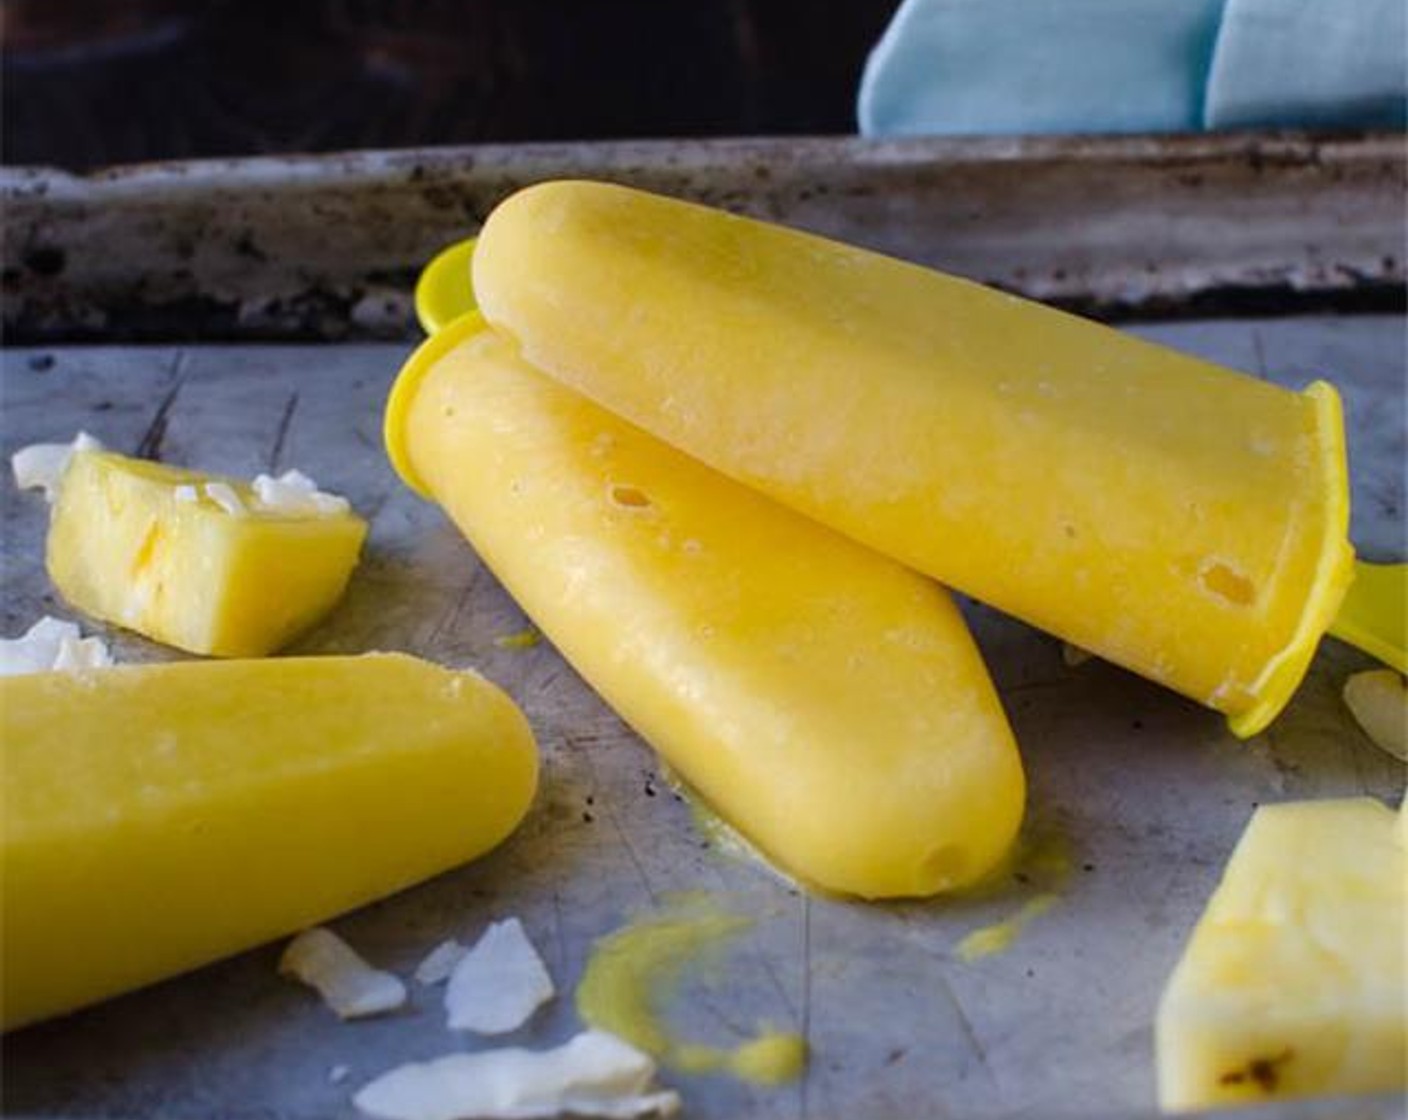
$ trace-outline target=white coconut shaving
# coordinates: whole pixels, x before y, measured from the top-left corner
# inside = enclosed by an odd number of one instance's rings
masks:
[[[554,995],[555,988],[544,964],[516,917],[491,924],[475,945],[458,962],[449,978],[445,999],[449,1028],[489,1035],[505,1033],[516,1029],[528,1020],[535,1010]]]
[[[71,443],[44,443],[25,446],[11,456],[11,464],[15,483],[19,489],[41,489],[50,505],[55,501],[63,475],[75,451],[100,451],[105,449],[100,441],[81,430]]]
[[[1390,668],[1363,671],[1352,675],[1345,682],[1342,695],[1345,703],[1365,733],[1377,746],[1401,760],[1408,761],[1408,687],[1403,676]]]
[[[360,1018],[385,1013],[403,1006],[407,999],[407,990],[401,980],[392,974],[373,968],[344,941],[330,930],[318,926],[298,934],[285,949],[279,964],[280,973],[294,977],[318,991],[327,1005],[342,1019]]]
[[[341,496],[322,491],[310,477],[298,470],[289,470],[276,478],[266,474],[257,475],[252,484],[256,506],[259,510],[295,516],[332,516],[349,512],[350,503]]]
[[[38,621],[21,637],[14,639],[0,639],[0,676],[17,675],[57,670],[72,671],[106,667],[114,663],[106,643],[95,637],[83,638],[77,624],[45,616]]]
[[[458,964],[468,952],[468,948],[455,939],[447,939],[436,946],[420,963],[414,971],[414,978],[422,985],[430,986],[445,982],[451,975]]]
[[[361,1112],[381,1120],[525,1120],[561,1116],[620,1118],[672,1115],[681,1104],[676,1092],[651,1088],[656,1066],[650,1057],[607,1032],[591,1030],[579,1034],[561,1047],[545,1051],[510,1048],[473,1053],[456,1053],[425,1063],[411,1063],[394,1068],[363,1087],[352,1100]]]
[[[205,495],[214,502],[225,512],[233,516],[239,516],[247,513],[245,505],[236,491],[230,484],[219,481],[212,481],[204,484]]]
[[[177,504],[193,504],[199,501],[199,489],[193,484],[181,484],[174,487],[173,498]]]
[[[1067,667],[1073,668],[1095,659],[1095,655],[1083,648],[1067,642],[1061,642],[1061,658]]]

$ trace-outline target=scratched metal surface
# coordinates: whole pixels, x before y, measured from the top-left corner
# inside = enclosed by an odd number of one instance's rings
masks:
[[[625,183],[808,229],[1101,317],[1189,317],[1301,310],[1402,310],[1404,297],[1403,196],[1407,166],[1402,135],[1234,132],[1219,134],[1045,137],[783,137],[498,145],[120,166],[80,176],[36,167],[0,168],[0,197],[8,234],[0,243],[1,319],[9,337],[27,342],[172,340],[407,339],[413,330],[409,293],[419,266],[443,246],[475,232],[495,204],[515,189],[547,178],[586,177]]]
[[[405,974],[444,936],[472,937],[490,917],[521,916],[564,993],[572,992],[592,941],[679,890],[706,890],[755,922],[713,988],[702,986],[674,1010],[680,1034],[726,1043],[761,1021],[805,1032],[813,1053],[806,1079],[784,1088],[753,1089],[719,1076],[662,1075],[683,1092],[691,1118],[1144,1116],[1153,1109],[1151,1020],[1159,990],[1253,805],[1273,800],[1361,793],[1395,800],[1403,791],[1402,768],[1366,742],[1337,699],[1342,679],[1367,659],[1327,641],[1297,699],[1269,733],[1238,745],[1213,715],[1101,662],[1066,668],[1054,640],[985,609],[970,614],[1026,756],[1031,783],[1030,820],[1069,842],[1074,867],[1055,907],[1032,923],[1006,953],[964,964],[954,947],[968,931],[1013,914],[1038,886],[1015,881],[985,900],[869,905],[806,897],[758,867],[718,851],[661,779],[655,759],[547,645],[515,651],[494,644],[526,620],[440,514],[397,484],[378,447],[379,405],[406,346],[370,344],[332,347],[71,348],[3,354],[3,450],[87,428],[115,448],[242,474],[296,465],[350,498],[373,522],[367,555],[340,610],[297,648],[304,653],[396,648],[485,671],[528,710],[545,758],[543,793],[523,828],[493,855],[332,923],[375,963]],[[65,1018],[17,1032],[3,1042],[6,1115],[332,1117],[351,1115],[350,1092],[389,1066],[475,1044],[447,1032],[436,990],[416,989],[410,1009],[384,1019],[342,1025],[306,990],[275,977],[275,944]],[[1140,332],[1291,384],[1329,375],[1346,390],[1355,485],[1354,537],[1371,556],[1403,555],[1405,401],[1402,323],[1395,317],[1169,324]],[[65,615],[42,571],[43,503],[3,486],[3,630],[11,636],[43,611]],[[530,1045],[557,1043],[579,1027],[568,995],[561,997],[508,1041]],[[120,658],[143,661],[172,655],[131,635],[110,633]],[[1394,1115],[1397,1104],[1339,1104],[1295,1115]],[[329,1071],[343,1064],[350,1075],[335,1085]]]

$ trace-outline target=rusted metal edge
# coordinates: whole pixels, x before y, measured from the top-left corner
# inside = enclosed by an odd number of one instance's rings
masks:
[[[548,178],[587,177],[627,183],[814,230],[1101,317],[1403,308],[1405,141],[1401,135],[1242,134],[1108,138],[760,139],[511,145],[141,165],[76,176],[47,168],[0,169],[0,202],[4,206],[3,323],[8,341],[404,338],[414,334],[409,292],[417,268],[440,247],[475,232],[495,203],[519,187]]]

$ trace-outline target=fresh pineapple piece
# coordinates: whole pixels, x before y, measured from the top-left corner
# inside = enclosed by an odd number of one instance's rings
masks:
[[[194,653],[238,658],[264,655],[284,645],[327,613],[342,595],[368,529],[343,500],[319,492],[302,476],[255,480],[258,486],[101,451],[75,451],[60,481],[48,536],[47,565],[53,583],[68,602],[86,613]]]
[[[1405,904],[1408,900],[1407,807],[1397,815],[1370,797],[1264,806],[1255,813],[1162,996],[1155,1029],[1160,1106],[1172,1111],[1338,1092],[1388,1092],[1408,1087],[1405,967]]]

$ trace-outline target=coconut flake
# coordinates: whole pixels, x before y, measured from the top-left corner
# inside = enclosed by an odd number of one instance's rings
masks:
[[[650,1088],[656,1070],[653,1059],[613,1035],[589,1029],[558,1048],[542,1051],[508,1048],[472,1053],[456,1053],[425,1063],[411,1063],[394,1068],[363,1087],[353,1098],[354,1105],[364,1113],[382,1120],[524,1120],[567,1115],[614,1118],[672,1115],[681,1104],[676,1092]]]
[[[84,431],[80,431],[71,443],[44,443],[25,446],[11,456],[11,464],[16,486],[21,489],[42,489],[46,500],[51,504],[55,501],[63,474],[75,451],[100,451],[104,449],[102,443]]]
[[[279,964],[280,973],[292,976],[317,990],[329,1007],[342,1019],[365,1017],[394,1010],[405,1004],[408,995],[405,986],[396,976],[372,967],[343,940],[326,928],[318,927],[300,933],[287,946]]]
[[[499,1034],[514,1030],[523,1024],[538,1007],[554,995],[554,985],[539,955],[516,917],[491,925],[475,945],[455,966],[448,983],[445,999],[451,1029],[472,1031],[482,1034]]]
[[[211,481],[204,484],[205,495],[218,505],[226,513],[233,516],[243,515],[246,511],[245,505],[233,487],[227,483],[219,481]]]
[[[190,484],[181,484],[174,487],[173,498],[177,504],[192,504],[199,501],[199,492],[197,486]]]
[[[110,651],[102,639],[95,637],[73,639],[68,639],[60,642],[52,667],[56,671],[66,671],[71,672],[112,666],[113,660]]]
[[[1401,760],[1408,761],[1408,690],[1403,676],[1391,669],[1384,668],[1359,672],[1348,677],[1343,689],[1344,702],[1367,735],[1377,746]]]
[[[468,952],[468,948],[454,939],[448,939],[435,947],[421,962],[416,968],[413,975],[420,984],[429,986],[445,982],[451,975],[458,964]]]
[[[289,470],[276,478],[266,474],[257,475],[252,484],[257,508],[264,511],[297,516],[332,516],[350,511],[350,503],[343,497],[319,490],[316,483],[307,475],[297,470]]]
[[[1064,664],[1068,667],[1074,668],[1094,659],[1095,655],[1083,648],[1067,642],[1061,642],[1061,654]]]
[[[37,621],[22,637],[15,639],[0,639],[0,676],[19,675],[55,670],[73,671],[110,666],[113,662],[109,649],[101,639],[95,637],[83,638],[77,624],[46,616]]]

